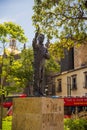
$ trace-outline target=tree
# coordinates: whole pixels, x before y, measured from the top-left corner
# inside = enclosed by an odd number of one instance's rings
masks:
[[[77,44],[86,43],[87,41],[87,7],[87,0],[53,0],[35,0],[35,4],[33,8],[34,12],[34,15],[32,16],[33,24],[37,30],[38,26],[39,27],[41,32],[42,32],[47,35],[50,39],[53,38],[57,39],[57,42],[61,42],[62,47],[66,47],[69,48]]]
[[[12,22],[5,22],[1,24],[0,25],[0,41],[3,42],[7,42],[5,41],[11,39],[15,38],[13,39],[15,39],[22,43],[26,43],[28,39],[27,38],[25,35],[24,31],[21,26],[18,25]],[[6,39],[6,40],[5,40],[5,39]]]
[[[19,55],[19,59],[13,60],[11,65],[10,66],[10,73],[8,74],[7,81],[7,82],[11,83],[10,82],[12,83],[8,86],[7,85],[7,89],[10,91],[8,92],[14,92],[14,90],[17,92],[22,92],[23,90],[27,85],[30,86],[33,81],[33,65],[32,67],[33,59],[33,51],[30,47],[29,49],[24,49]]]
[[[21,28],[22,27],[14,23],[10,22],[5,22],[2,24],[0,24],[0,40],[3,46],[3,55],[1,56],[2,60],[1,59],[0,70],[1,68],[0,73],[0,87],[1,95],[0,93],[1,97],[1,103],[2,105],[3,103],[3,92],[4,88],[3,83],[5,83],[1,81],[4,81],[5,78],[7,78],[7,74],[9,73],[5,73],[5,71],[3,71],[5,66],[4,65],[4,59],[6,54],[5,51],[6,43],[9,42],[10,39],[15,39],[22,43],[28,42],[27,41],[27,39],[24,33],[24,30]],[[3,114],[2,116],[3,112],[3,107],[1,104],[1,112],[0,125],[1,130],[2,128],[2,118]],[[3,74],[4,73],[4,76]]]
[[[2,47],[3,51],[3,55],[1,56],[2,58],[1,62],[2,61],[0,65],[1,69],[0,74],[0,80],[2,80],[2,75],[3,71],[2,73],[3,69],[4,65],[3,67],[4,63],[3,62],[6,55],[5,49],[6,47],[6,43],[11,39],[15,39],[22,43],[28,42],[26,41],[28,40],[24,33],[24,31],[21,26],[18,25],[14,23],[10,22],[5,22],[2,24],[0,24],[0,40],[3,45],[3,49]],[[3,88],[3,84],[2,81],[0,81],[1,85],[1,90]]]

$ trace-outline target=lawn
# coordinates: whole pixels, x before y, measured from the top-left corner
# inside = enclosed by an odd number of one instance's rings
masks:
[[[3,119],[2,130],[11,130],[12,124],[12,116],[8,116]]]

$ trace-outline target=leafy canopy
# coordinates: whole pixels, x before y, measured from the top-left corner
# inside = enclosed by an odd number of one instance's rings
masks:
[[[59,39],[61,43],[64,47],[72,47],[74,44],[81,43],[79,44],[87,42],[87,8],[87,1],[83,0],[35,0],[35,4],[33,8],[34,12],[34,15],[32,16],[33,24],[37,30],[38,26],[40,29],[40,31],[47,35],[50,39],[55,38],[59,43]]]
[[[21,26],[18,25],[12,22],[5,22],[1,24],[0,25],[0,41],[4,42],[3,43],[7,42],[10,38],[12,39],[13,38],[17,40],[22,43],[28,42],[26,41],[28,40],[27,37],[25,35],[24,31]]]

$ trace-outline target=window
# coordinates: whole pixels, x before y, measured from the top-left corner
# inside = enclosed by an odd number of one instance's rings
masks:
[[[77,75],[72,75],[72,88],[70,89],[75,90],[77,89]]]
[[[87,96],[87,93],[85,93],[85,96]]]
[[[62,80],[60,79],[58,79],[58,83],[57,92],[61,92],[62,90]]]
[[[84,84],[84,88],[87,88],[87,72],[84,72],[84,77],[85,83]]]

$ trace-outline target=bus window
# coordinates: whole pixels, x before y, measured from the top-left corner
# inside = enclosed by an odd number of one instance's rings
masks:
[[[72,110],[74,113],[74,109],[71,108],[73,107],[69,106],[65,106],[64,109],[64,114],[67,115],[71,115],[72,114]]]

